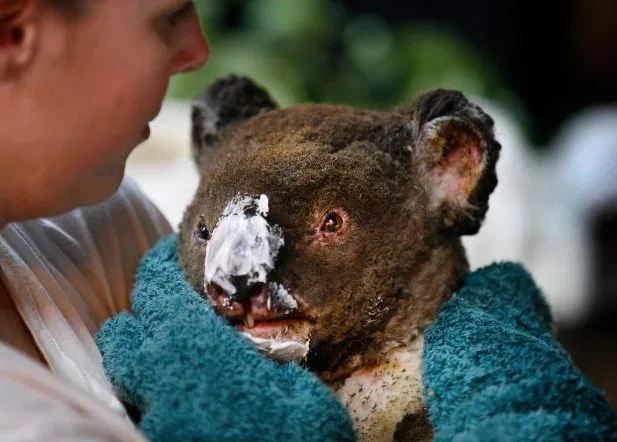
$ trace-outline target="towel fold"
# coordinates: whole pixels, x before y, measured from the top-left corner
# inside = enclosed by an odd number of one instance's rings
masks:
[[[280,364],[265,357],[222,318],[187,283],[178,264],[176,236],[162,239],[142,260],[132,294],[132,315],[125,312],[107,321],[97,333],[97,343],[103,355],[104,367],[124,401],[141,411],[140,429],[153,441],[312,441],[319,442],[356,440],[346,411],[326,386],[312,374],[295,364]]]
[[[601,392],[588,381],[573,365],[567,354],[551,336],[551,315],[543,296],[531,277],[520,265],[512,263],[498,263],[469,274],[462,289],[442,309],[436,321],[426,332],[422,366],[424,387],[429,413],[438,441],[602,441],[617,440],[617,419],[615,413]]]

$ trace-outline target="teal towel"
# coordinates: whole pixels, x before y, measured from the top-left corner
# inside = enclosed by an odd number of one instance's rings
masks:
[[[97,343],[103,355],[104,367],[123,399],[141,412],[140,428],[151,441],[177,441],[310,441],[319,442],[355,440],[349,416],[327,387],[313,375],[295,364],[282,365],[263,356],[234,329],[227,324],[186,282],[178,264],[175,236],[160,241],[145,257],[140,265],[132,295],[133,314],[122,313],[107,321],[97,333]]]
[[[435,323],[426,331],[422,370],[427,405],[438,441],[602,441],[617,440],[617,417],[604,396],[573,366],[568,356],[551,335],[551,317],[546,303],[530,275],[519,265],[501,262],[467,275],[463,288],[442,309]]]

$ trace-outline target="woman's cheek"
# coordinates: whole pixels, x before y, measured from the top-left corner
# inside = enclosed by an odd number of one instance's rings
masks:
[[[126,59],[121,72],[114,72],[113,79],[105,79],[106,85],[98,90],[103,94],[99,97],[93,97],[93,102],[105,103],[105,110],[96,121],[91,121],[96,127],[99,141],[106,140],[97,149],[100,163],[112,166],[119,161],[124,162],[128,156],[137,145],[144,141],[144,130],[153,119],[158,115],[169,84],[170,66],[170,55],[159,49],[150,48],[142,51],[142,57]]]

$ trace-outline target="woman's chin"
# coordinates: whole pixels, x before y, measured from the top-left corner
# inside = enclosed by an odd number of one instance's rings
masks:
[[[120,187],[125,177],[125,163],[123,162],[99,173],[97,178],[84,180],[84,184],[76,183],[74,191],[78,191],[81,201],[77,202],[76,207],[92,205],[100,203],[112,196]]]

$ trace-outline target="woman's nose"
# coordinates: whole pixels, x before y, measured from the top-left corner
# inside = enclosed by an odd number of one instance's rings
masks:
[[[197,70],[205,64],[208,58],[210,50],[199,22],[198,15],[194,12],[194,16],[190,18],[190,22],[186,25],[186,29],[184,35],[180,36],[177,49],[174,55],[172,68],[173,74]]]

